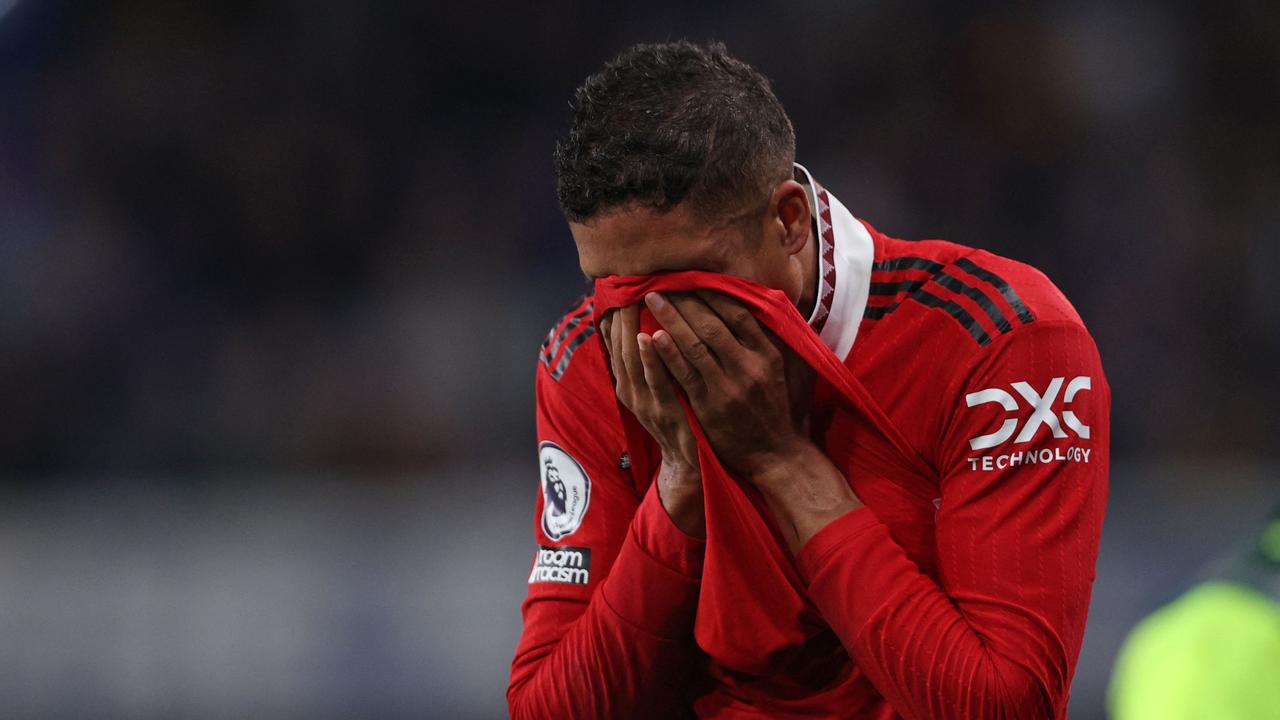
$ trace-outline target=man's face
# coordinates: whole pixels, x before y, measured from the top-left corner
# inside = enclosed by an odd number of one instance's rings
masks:
[[[611,275],[647,275],[665,271],[692,270],[724,272],[743,242],[740,231],[732,227],[714,228],[708,223],[697,220],[685,206],[678,206],[666,213],[638,207],[610,209],[582,223],[570,223],[570,229],[578,249],[581,268],[587,276],[593,278]]]
[[[646,208],[618,208],[602,213],[583,223],[569,223],[576,244],[582,270],[590,279],[610,275],[646,275],[667,271],[698,270],[738,276],[784,291],[794,300],[800,294],[790,256],[772,236],[767,210],[758,217],[748,217],[725,223],[710,222],[697,216],[687,207],[680,205],[665,213]]]

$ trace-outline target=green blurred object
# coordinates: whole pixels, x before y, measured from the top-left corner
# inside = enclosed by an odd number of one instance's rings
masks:
[[[1274,563],[1280,564],[1280,520],[1273,520],[1264,531],[1261,539],[1259,543],[1259,549],[1267,559]]]
[[[1280,720],[1280,571],[1280,519],[1273,519],[1253,547],[1219,578],[1198,585],[1142,621],[1128,636],[1115,665],[1108,701],[1111,720]]]

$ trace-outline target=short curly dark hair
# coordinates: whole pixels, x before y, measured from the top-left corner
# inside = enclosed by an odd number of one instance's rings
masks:
[[[568,134],[557,143],[554,155],[559,202],[568,221],[584,222],[602,211],[634,204],[665,212],[686,201],[701,218],[725,218],[765,200],[774,184],[790,177],[795,154],[795,136],[791,122],[765,77],[748,64],[731,56],[722,43],[697,44],[684,41],[658,44],[639,44],[628,48],[583,82],[571,102],[572,122]]]

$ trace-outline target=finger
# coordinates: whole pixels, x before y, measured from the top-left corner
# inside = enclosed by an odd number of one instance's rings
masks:
[[[616,388],[620,388],[626,377],[622,364],[618,339],[619,333],[614,332],[614,317],[618,314],[615,309],[607,319],[606,339],[609,351],[609,360],[615,383]]]
[[[601,320],[598,326],[598,330],[601,335],[601,340],[606,350],[607,355],[611,358],[612,352],[611,337],[611,320],[612,310],[610,313],[606,314]]]
[[[710,306],[742,344],[753,349],[762,349],[768,340],[759,322],[743,304],[721,293],[706,291],[697,291],[698,296]]]
[[[704,302],[696,296],[690,294],[671,297],[671,302],[685,319],[698,337],[708,345],[722,363],[740,353],[741,346],[723,320]]]
[[[657,352],[652,336],[645,333],[640,333],[637,338],[637,342],[643,367],[644,378],[655,400],[664,405],[674,405],[678,406],[679,402],[675,387],[675,382],[662,359]]]
[[[639,328],[639,307],[637,303],[620,309],[618,333],[622,363],[628,380],[637,388],[644,383],[643,369],[639,354],[637,342],[637,335]]]
[[[660,293],[649,293],[645,299],[650,310],[669,335],[675,346],[693,368],[707,377],[715,377],[722,372],[717,360],[708,344],[696,334],[679,309]]]
[[[702,373],[688,361],[673,339],[672,335],[667,330],[660,330],[654,334],[653,340],[659,355],[668,372],[690,397],[700,397],[706,392],[706,384]]]

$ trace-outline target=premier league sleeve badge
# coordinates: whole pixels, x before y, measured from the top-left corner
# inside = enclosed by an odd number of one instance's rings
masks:
[[[550,540],[557,541],[570,535],[580,527],[588,507],[590,492],[590,480],[580,464],[555,443],[542,442],[539,449],[542,489],[545,501],[541,521],[543,531]]]

